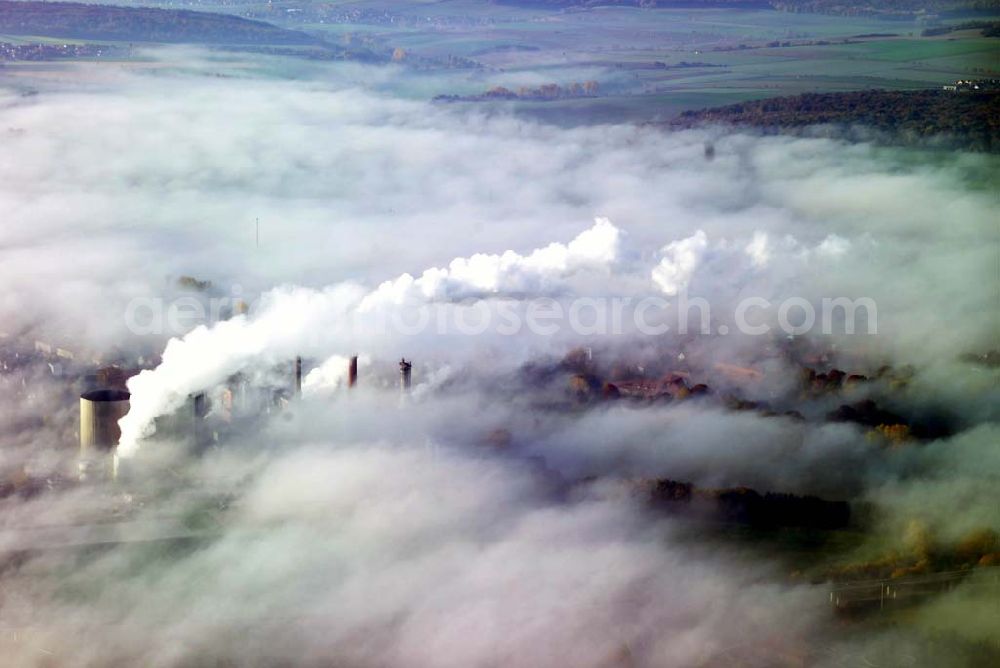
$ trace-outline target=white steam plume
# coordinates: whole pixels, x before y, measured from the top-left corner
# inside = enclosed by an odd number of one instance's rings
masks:
[[[128,381],[131,398],[130,412],[120,421],[122,435],[118,453],[125,457],[133,454],[140,440],[155,432],[154,420],[181,407],[191,393],[202,391],[221,382],[254,361],[284,361],[307,349],[326,357],[345,344],[345,323],[356,313],[404,304],[445,302],[471,294],[537,294],[554,287],[558,281],[586,268],[607,271],[618,258],[620,232],[608,219],[598,218],[593,226],[566,244],[554,243],[523,256],[511,250],[501,255],[480,254],[453,260],[447,268],[429,268],[416,280],[407,273],[363,296],[356,285],[341,284],[318,291],[301,288],[279,288],[265,295],[258,313],[249,318],[241,316],[208,328],[203,326],[168,343],[157,369],[144,371]]]

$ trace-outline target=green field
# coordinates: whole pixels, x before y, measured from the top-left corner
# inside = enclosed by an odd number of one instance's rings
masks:
[[[590,80],[599,82],[600,95],[596,98],[521,102],[512,105],[524,113],[568,123],[656,119],[690,109],[774,96],[877,88],[904,89],[936,88],[960,78],[1000,77],[1000,39],[987,39],[970,30],[937,37],[920,37],[923,23],[759,10],[685,10],[608,7],[568,12],[548,12],[470,0],[398,2],[380,1],[318,1],[305,5],[284,0],[269,4],[199,6],[203,9],[242,14],[322,37],[332,45],[356,45],[387,57],[398,48],[405,52],[402,67],[421,73],[402,94],[424,99],[440,95],[474,96],[498,85],[514,90],[551,83],[563,85]],[[0,36],[0,41],[63,43],[67,40]]]
[[[296,26],[340,39],[353,32],[388,49],[400,47],[411,56],[431,61],[459,57],[481,64],[480,71],[454,71],[442,79],[439,94],[472,95],[499,84],[513,89],[550,82],[565,85],[585,78],[598,81],[603,95],[595,99],[516,103],[519,110],[542,118],[602,122],[615,119],[644,120],[689,109],[765,97],[811,92],[845,91],[869,88],[914,89],[938,87],[957,79],[1000,74],[1000,40],[983,38],[973,30],[935,38],[921,38],[922,24],[857,17],[843,17],[758,10],[650,10],[620,7],[552,14],[506,7],[496,16],[496,7],[464,0],[446,0],[442,2],[393,5],[392,12],[403,19],[390,26],[369,23],[315,24]],[[474,17],[490,12],[490,24],[449,26],[449,16]],[[679,67],[682,62],[717,66]],[[389,6],[378,2],[364,6]]]

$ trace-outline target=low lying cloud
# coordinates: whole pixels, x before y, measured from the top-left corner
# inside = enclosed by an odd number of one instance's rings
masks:
[[[978,528],[1000,528],[992,499],[996,370],[959,358],[995,347],[995,226],[989,181],[997,158],[958,154],[926,160],[912,152],[825,140],[627,126],[556,128],[505,114],[408,99],[399,71],[220,58],[173,50],[148,67],[85,80],[82,68],[26,97],[6,88],[0,97],[0,205],[9,217],[0,230],[0,277],[10,288],[0,302],[4,334],[100,350],[154,349],[159,364],[131,380],[132,406],[123,426],[122,487],[71,487],[3,499],[2,566],[3,653],[16,665],[181,665],[211,663],[376,666],[729,666],[732,656],[766,665],[835,664],[839,658],[920,646],[920,631],[832,633],[825,588],[789,578],[785,557],[748,552],[615,492],[632,479],[669,478],[707,487],[749,487],[873,505],[879,536],[861,549],[894,549],[915,518],[944,544]],[[575,304],[666,303],[649,317],[674,324],[687,299],[709,305],[708,328],[648,334],[628,318],[620,329],[464,333],[372,324],[406,322],[428,305],[449,318],[515,314],[523,323],[541,301],[569,316]],[[67,458],[76,412],[50,410],[60,381],[4,368],[4,390],[28,383],[38,389],[2,406],[2,464],[46,471]],[[200,391],[215,396],[238,374],[287,390],[294,358],[305,359],[304,396],[243,419],[196,456],[177,434],[151,428]],[[820,308],[825,298],[870,299],[877,307],[878,330],[788,335],[778,325],[788,299]],[[946,422],[948,431],[897,447],[873,438],[870,427],[827,419],[832,411],[870,398],[902,416]],[[676,372],[712,391],[680,401],[640,404],[605,400],[595,383]],[[136,303],[173,303],[226,298],[226,310],[135,336],[125,317]],[[871,376],[869,383],[837,395],[809,393],[797,354],[812,347],[818,372],[834,367]],[[749,298],[768,335],[748,335],[731,318]],[[564,358],[572,349],[589,364],[574,395]],[[414,389],[399,397],[396,360],[414,360]],[[361,385],[345,390],[347,358],[361,354]],[[237,299],[254,303],[249,313],[229,317]],[[977,610],[960,595],[941,604]]]

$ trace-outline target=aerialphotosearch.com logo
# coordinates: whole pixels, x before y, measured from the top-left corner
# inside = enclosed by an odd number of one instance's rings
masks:
[[[736,332],[748,336],[764,336],[777,331],[796,336],[818,332],[824,334],[877,334],[877,304],[870,298],[822,298],[817,305],[802,297],[792,297],[776,303],[761,297],[748,297],[724,310],[730,317],[716,320],[711,303],[700,297],[691,297],[682,292],[673,301],[662,297],[579,297],[562,300],[546,297],[523,300],[505,299],[471,299],[460,302],[399,306],[377,311],[373,317],[362,321],[364,333],[414,335],[427,334],[476,336],[492,333],[503,336],[529,334],[550,338],[566,332],[576,336],[613,336],[634,333],[649,336],[675,334],[728,335]]]
[[[443,336],[526,335],[553,337],[561,334],[585,337],[615,336],[629,334],[652,336],[679,334],[764,336],[777,332],[797,336],[811,333],[877,335],[877,305],[872,298],[827,297],[812,301],[798,296],[775,301],[758,296],[746,297],[723,308],[714,308],[707,299],[681,293],[670,299],[660,296],[631,297],[513,298],[492,295],[455,301],[409,304],[382,303],[351,310],[333,324],[335,334],[357,336],[413,336],[431,334]],[[141,336],[180,336],[195,328],[242,315],[252,320],[260,316],[260,301],[245,302],[241,297],[242,292],[237,285],[227,297],[136,298],[126,307],[125,324],[132,333]]]

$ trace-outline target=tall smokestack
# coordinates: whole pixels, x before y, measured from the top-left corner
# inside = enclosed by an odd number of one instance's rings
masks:
[[[297,397],[301,396],[302,390],[302,358],[298,355],[295,359],[294,370],[295,368],[295,394]]]
[[[207,397],[205,393],[201,392],[191,396],[192,405],[194,417],[197,420],[203,420],[207,415],[209,410]]]
[[[411,383],[411,375],[412,363],[402,358],[399,364],[400,370],[400,385],[401,391],[406,392],[410,389]]]
[[[353,388],[357,385],[358,375],[358,356],[353,354],[350,358],[348,376],[348,387]]]
[[[203,391],[195,394],[189,395],[189,401],[192,412],[190,416],[193,429],[192,433],[194,440],[195,447],[200,449],[207,445],[208,435],[205,424],[205,419],[209,411],[208,397]]]

